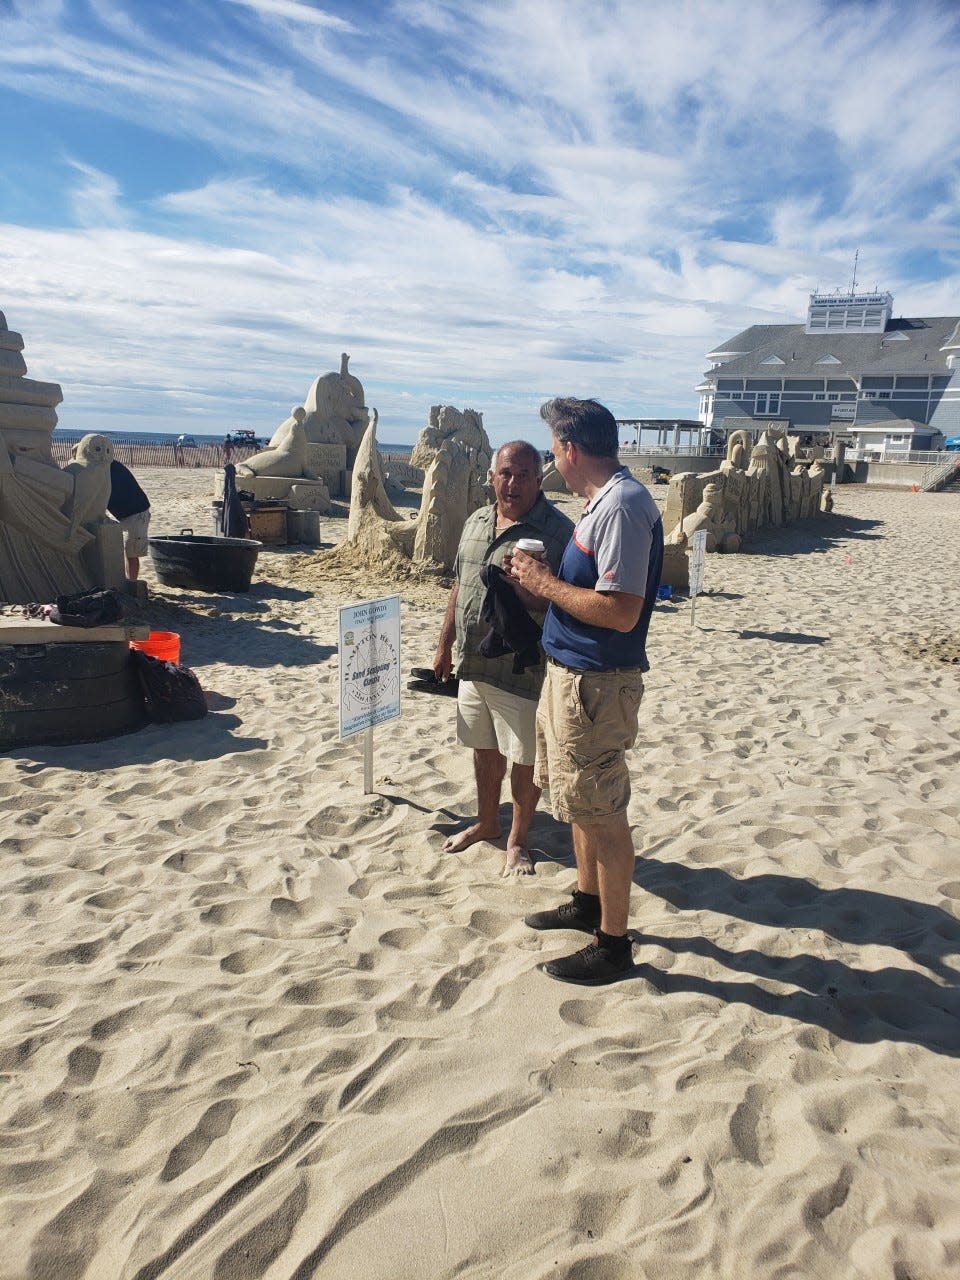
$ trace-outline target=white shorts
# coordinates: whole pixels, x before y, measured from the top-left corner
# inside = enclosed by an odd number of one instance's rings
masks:
[[[124,548],[125,557],[139,559],[147,554],[149,542],[148,537],[148,528],[150,520],[150,508],[118,521],[123,534]]]
[[[537,701],[502,690],[488,683],[460,679],[457,703],[457,736],[460,744],[475,750],[497,750],[510,761],[521,765],[534,766],[536,751],[536,719]]]

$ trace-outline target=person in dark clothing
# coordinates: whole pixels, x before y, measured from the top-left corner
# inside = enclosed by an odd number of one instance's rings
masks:
[[[106,510],[120,523],[123,534],[127,579],[133,582],[138,578],[141,558],[148,551],[148,531],[150,516],[150,505],[147,496],[128,468],[114,459],[110,465],[111,491]]]

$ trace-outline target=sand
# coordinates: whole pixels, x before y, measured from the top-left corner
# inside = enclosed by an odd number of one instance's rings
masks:
[[[501,1280],[779,1280],[789,1277],[937,1280],[960,1269],[960,997],[960,496],[838,488],[835,515],[749,539],[748,554],[711,558],[692,627],[689,602],[667,603],[655,614],[630,816],[639,853],[630,921],[639,935],[637,977],[601,991],[556,984],[536,968],[587,939],[526,930],[522,914],[558,902],[574,884],[567,832],[542,811],[533,826],[537,876],[502,881],[502,843],[444,856],[441,843],[473,811],[472,763],[457,743],[450,699],[405,696],[403,718],[375,734],[375,795],[363,795],[360,748],[337,740],[337,605],[397,590],[402,594],[403,668],[430,662],[447,590],[441,582],[387,583],[366,571],[341,584],[320,555],[264,550],[249,597],[158,590],[147,614],[157,626],[176,629],[214,708],[209,718],[85,746],[22,749],[0,756],[2,824],[2,1277],[398,1280],[497,1277]],[[209,527],[209,472],[144,471],[156,531]]]

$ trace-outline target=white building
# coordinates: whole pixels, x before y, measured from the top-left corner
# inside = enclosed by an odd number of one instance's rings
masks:
[[[752,326],[708,354],[712,365],[700,385],[700,420],[705,427],[725,434],[748,423],[757,435],[774,420],[794,434],[845,439],[871,450],[890,452],[936,449],[946,437],[960,432],[960,316],[893,319],[893,299],[890,292],[811,294],[805,324]]]

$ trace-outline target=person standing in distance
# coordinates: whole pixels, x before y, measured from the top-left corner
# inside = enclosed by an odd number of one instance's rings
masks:
[[[512,555],[508,570],[527,591],[550,602],[542,634],[548,665],[537,717],[537,785],[549,787],[554,818],[570,824],[577,867],[577,887],[570,902],[526,917],[525,923],[536,930],[571,929],[595,933],[596,941],[580,951],[541,966],[553,978],[592,986],[617,980],[634,968],[627,926],[635,855],[627,815],[631,783],[624,753],[635,743],[644,672],[650,668],[644,648],[663,564],[663,528],[659,510],[647,489],[619,464],[617,428],[613,415],[597,401],[568,398],[549,401],[539,411],[551,431],[555,464],[569,489],[588,500],[555,577],[550,568],[519,551]]]
[[[150,518],[150,503],[144,491],[126,466],[115,459],[110,462],[111,493],[107,505],[107,510],[120,524],[123,535],[127,580],[136,581],[139,575],[140,558],[148,552],[148,530]]]
[[[490,475],[496,501],[470,514],[461,535],[456,561],[456,581],[450,595],[433,664],[434,675],[443,682],[454,670],[454,644],[458,655],[457,740],[473,750],[478,812],[476,821],[444,842],[444,852],[460,852],[479,840],[496,840],[501,834],[499,811],[501,788],[509,759],[513,812],[503,876],[533,874],[534,866],[528,846],[528,830],[541,793],[533,781],[536,709],[544,674],[543,662],[514,674],[512,653],[492,659],[476,653],[489,628],[480,617],[486,591],[479,574],[485,563],[500,566],[521,537],[539,539],[545,545],[545,561],[555,572],[572,531],[572,522],[549,502],[541,493],[542,461],[538,450],[526,441],[514,441],[499,447],[492,460]],[[540,615],[547,605],[518,590],[522,606]]]

